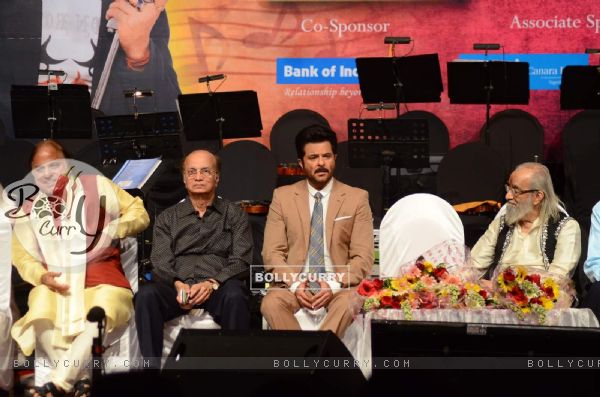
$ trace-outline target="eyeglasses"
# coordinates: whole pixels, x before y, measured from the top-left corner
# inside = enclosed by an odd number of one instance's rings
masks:
[[[215,173],[216,172],[209,168],[205,168],[197,169],[192,168],[185,171],[186,176],[189,178],[195,177],[198,173],[199,174],[204,177],[209,177],[215,174]]]
[[[507,193],[511,193],[512,196],[516,198],[517,197],[523,194],[529,193],[536,192],[539,190],[537,189],[521,190],[521,189],[505,184],[505,189]]]

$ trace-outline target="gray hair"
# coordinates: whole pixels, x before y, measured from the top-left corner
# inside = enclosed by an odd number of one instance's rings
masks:
[[[541,203],[540,212],[540,218],[543,223],[549,220],[558,221],[560,213],[560,208],[564,208],[564,205],[560,199],[556,194],[554,190],[552,180],[548,168],[540,163],[530,162],[519,164],[515,170],[519,170],[526,169],[531,171],[530,184],[529,189],[534,189],[544,193],[544,198]]]

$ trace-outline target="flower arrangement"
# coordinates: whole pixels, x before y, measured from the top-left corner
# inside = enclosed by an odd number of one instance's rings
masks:
[[[520,266],[513,268],[508,268],[500,272],[496,279],[497,292],[503,306],[509,308],[515,312],[519,319],[524,319],[525,315],[532,313],[537,314],[540,324],[544,324],[546,320],[547,312],[555,308],[561,308],[570,307],[572,295],[572,289],[567,281],[556,276],[540,273],[528,273],[524,267]]]
[[[444,263],[435,264],[420,257],[415,264],[408,267],[402,276],[394,278],[363,280],[358,287],[362,313],[382,309],[401,309],[406,319],[412,319],[412,309],[460,309],[507,308],[513,310],[519,319],[524,320],[526,315],[535,314],[540,324],[545,324],[549,310],[570,307],[575,292],[567,278],[540,272],[528,273],[524,267],[508,268],[499,272],[494,280],[494,291],[486,287],[486,282],[477,280],[464,267],[460,273],[450,274]]]
[[[396,278],[392,278],[368,280],[363,280],[358,288],[358,294],[364,298],[361,308],[363,312],[388,308],[403,310],[406,319],[412,319],[412,309],[451,308],[482,308],[495,305],[493,294],[482,286],[462,280],[467,278],[458,275],[449,273],[444,263],[434,264],[419,258],[415,264],[409,267],[403,276]]]

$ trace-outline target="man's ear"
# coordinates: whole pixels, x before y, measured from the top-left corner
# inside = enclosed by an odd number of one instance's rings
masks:
[[[303,162],[303,160],[301,159],[297,159],[299,166],[303,169],[304,169]]]
[[[545,198],[545,193],[542,191],[536,191],[535,193],[534,204],[536,204],[536,205],[542,202]]]

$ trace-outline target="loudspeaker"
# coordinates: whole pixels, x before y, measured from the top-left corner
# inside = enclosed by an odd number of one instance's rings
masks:
[[[600,330],[595,328],[557,327],[542,326],[403,321],[376,321],[371,322],[372,350],[373,362],[380,362],[376,358],[399,358],[400,362],[410,364],[395,370],[386,369],[381,366],[374,367],[369,389],[375,393],[383,392],[399,382],[406,385],[408,392],[418,392],[426,383],[428,393],[464,394],[466,390],[486,391],[489,395],[505,395],[506,391],[518,385],[519,394],[549,395],[570,394],[570,390],[579,385],[590,391],[599,389],[600,383],[596,373],[600,362]],[[507,359],[517,358],[515,366],[490,368],[488,358],[495,358],[500,362],[508,363]],[[462,358],[470,368],[442,367],[451,358]],[[419,367],[419,362],[423,363],[427,357],[440,358],[437,362],[441,364],[429,369]],[[574,366],[568,370],[568,358],[574,361]]]
[[[181,387],[185,395],[198,395],[199,385],[202,392],[210,390],[224,394],[242,393],[246,396],[285,395],[321,395],[325,393],[342,393],[346,396],[358,395],[363,389],[366,383],[362,373],[349,352],[335,334],[329,331],[308,332],[304,331],[237,331],[182,329],[176,340],[162,372],[167,378],[174,379]]]

